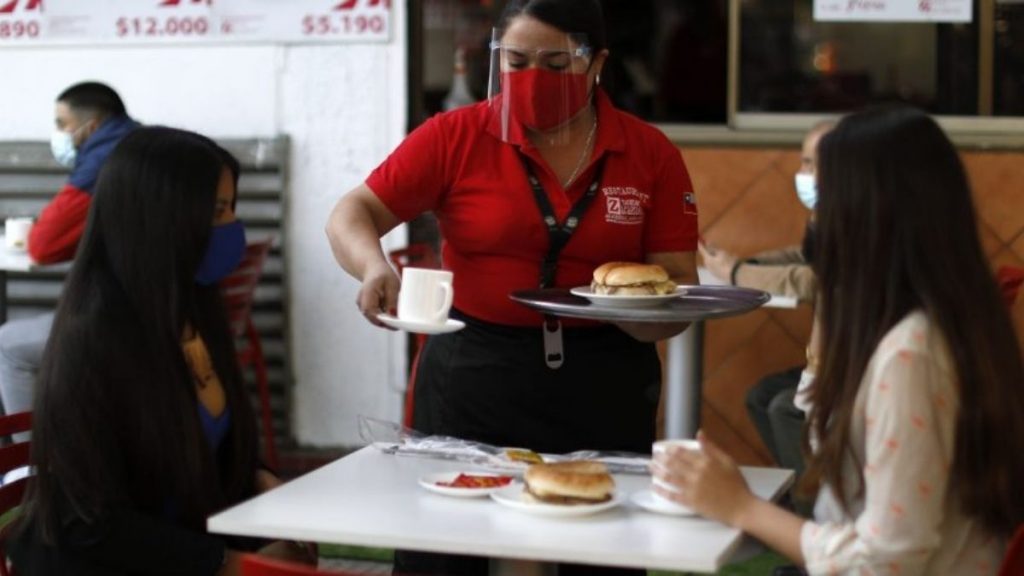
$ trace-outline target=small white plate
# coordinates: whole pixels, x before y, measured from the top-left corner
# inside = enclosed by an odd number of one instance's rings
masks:
[[[418,484],[429,491],[447,496],[465,498],[482,497],[516,485],[514,478],[511,484],[503,486],[474,488],[442,486],[438,482],[451,483],[461,474],[470,474],[476,476],[486,476],[493,477],[510,475],[485,472],[452,471],[454,472],[447,472],[428,474],[419,478]]]
[[[571,294],[588,299],[595,305],[627,308],[650,307],[657,306],[686,294],[686,288],[679,287],[672,293],[661,295],[611,295],[597,294],[587,285],[570,289]]]
[[[633,493],[631,497],[631,501],[638,506],[649,511],[664,514],[678,516],[695,516],[696,512],[685,506],[676,503],[668,502],[656,497],[652,490],[648,489]]]
[[[618,490],[613,494],[612,499],[608,501],[594,504],[579,504],[565,505],[546,503],[538,501],[528,494],[525,490],[525,486],[521,484],[514,484],[492,493],[491,498],[502,505],[528,513],[541,516],[558,517],[570,517],[590,515],[618,506],[623,502],[624,498]]]
[[[403,320],[389,314],[384,313],[380,313],[375,317],[383,323],[390,327],[414,333],[431,334],[439,334],[457,331],[465,327],[465,323],[459,320],[448,318],[445,323],[439,324]]]

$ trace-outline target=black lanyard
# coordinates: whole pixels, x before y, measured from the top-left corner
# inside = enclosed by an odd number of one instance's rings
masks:
[[[526,155],[519,151],[519,155],[532,190],[535,201],[548,231],[549,241],[548,251],[541,263],[540,278],[540,288],[548,288],[554,284],[558,258],[578,226],[583,215],[592,203],[599,189],[604,165],[603,157],[599,161],[595,172],[594,179],[582,197],[575,202],[563,223],[559,224],[553,208],[539,179],[535,173]]]
[[[578,226],[582,217],[597,195],[604,166],[603,156],[599,161],[592,182],[582,197],[575,202],[563,223],[559,223],[545,191],[525,154],[519,151],[520,159],[523,165],[537,205],[548,231],[549,241],[548,251],[541,263],[540,278],[540,288],[548,288],[554,284],[559,254],[567,244]],[[552,369],[558,369],[564,361],[561,322],[556,318],[547,314],[542,329],[544,340],[544,359],[547,366]]]

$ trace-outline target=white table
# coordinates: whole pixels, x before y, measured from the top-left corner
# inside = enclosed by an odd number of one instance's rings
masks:
[[[669,340],[666,347],[665,438],[694,438],[699,425],[702,390],[703,330],[704,322],[693,322],[687,330]],[[773,294],[764,307],[781,308],[795,308],[798,303],[797,298]],[[728,283],[712,274],[706,268],[698,267],[700,285],[727,285]]]
[[[505,560],[492,563],[492,573],[523,574],[530,565],[515,561],[565,562],[629,567],[714,572],[727,563],[745,536],[739,531],[700,517],[673,517],[643,511],[629,503],[605,512],[578,518],[553,518],[534,516],[502,506],[488,498],[460,499],[430,493],[417,485],[417,478],[427,473],[467,469],[459,462],[382,454],[376,448],[368,447],[208,519],[208,529],[214,533],[485,556]],[[777,498],[792,483],[792,471],[766,468],[744,468],[744,473],[754,493],[764,498]],[[650,476],[616,476],[618,488],[628,493],[649,487]]]

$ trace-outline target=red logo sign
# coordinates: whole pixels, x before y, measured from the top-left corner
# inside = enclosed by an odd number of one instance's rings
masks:
[[[34,11],[43,12],[43,0],[21,0],[22,10],[23,12]],[[0,14],[7,14],[14,13],[17,9],[19,4],[19,0],[11,0],[5,4],[0,4]]]
[[[181,5],[183,3],[182,0],[164,0],[158,5],[161,7],[173,7]],[[212,0],[184,0],[185,4],[191,3],[192,4],[201,4],[212,5]]]
[[[360,2],[360,0],[344,0],[332,9],[341,11],[348,10],[352,10],[356,8]],[[366,7],[374,7],[382,5],[387,8],[390,8],[391,2],[390,0],[364,0]]]

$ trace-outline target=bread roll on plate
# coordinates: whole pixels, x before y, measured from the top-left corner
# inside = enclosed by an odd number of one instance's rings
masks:
[[[658,265],[626,262],[608,262],[594,270],[591,288],[595,294],[632,296],[659,295],[670,294],[676,290],[677,285],[669,279],[668,274],[664,268]]]
[[[594,504],[611,500],[614,490],[615,484],[605,465],[596,461],[571,461],[531,465],[524,475],[527,493],[536,499],[545,503],[571,505],[576,504]]]

